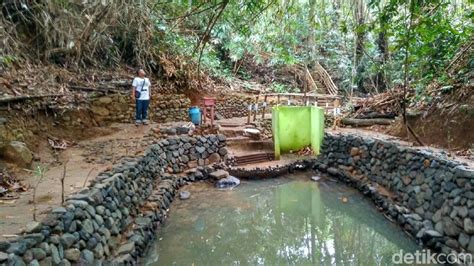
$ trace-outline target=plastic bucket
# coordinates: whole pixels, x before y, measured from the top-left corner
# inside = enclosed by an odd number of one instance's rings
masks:
[[[194,125],[199,125],[201,122],[201,112],[199,108],[200,107],[190,107],[189,110],[189,116],[191,120]]]

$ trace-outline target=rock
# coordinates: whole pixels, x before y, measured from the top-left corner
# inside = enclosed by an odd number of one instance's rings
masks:
[[[23,256],[22,257],[24,262],[28,263],[32,261],[34,259],[33,254],[31,250],[27,250]]]
[[[187,164],[188,168],[196,168],[198,166],[198,162],[195,160],[191,161],[190,160]]]
[[[474,253],[474,236],[471,236],[469,244],[467,248],[468,251],[472,253]]]
[[[64,251],[64,257],[68,260],[75,262],[78,261],[81,255],[81,251],[79,249],[75,248],[71,248]]]
[[[18,255],[23,255],[26,251],[28,247],[27,247],[26,243],[22,241],[17,241],[19,242],[12,243],[9,248],[8,247],[7,253],[12,253]]]
[[[72,264],[66,259],[62,259],[60,263],[59,262],[59,266],[71,266]]]
[[[240,180],[238,178],[229,175],[225,178],[219,179],[216,183],[216,187],[220,189],[230,189],[235,187],[239,185],[240,184]]]
[[[26,266],[26,265],[22,258],[14,254],[10,254],[9,257],[8,261],[9,261],[8,265],[17,266]]]
[[[87,219],[83,221],[82,225],[82,229],[87,232],[87,233],[92,234],[94,233],[94,229],[92,221],[89,219]]]
[[[28,148],[25,143],[17,141],[12,141],[0,150],[0,157],[4,158],[6,160],[16,164],[21,167],[29,167],[31,164],[33,160],[33,154]]]
[[[403,176],[402,179],[404,185],[406,186],[410,184],[411,182],[411,178],[408,176]]]
[[[43,259],[47,256],[47,254],[43,249],[39,248],[35,248],[31,249],[31,250],[33,254],[34,259],[38,260],[39,261]]]
[[[34,259],[36,260],[31,261],[29,264],[29,266],[40,266],[39,262],[37,261],[39,260]]]
[[[108,104],[112,103],[113,99],[112,101],[112,98],[108,97],[102,97],[98,99],[99,102],[103,104]]]
[[[41,223],[34,221],[30,222],[26,225],[26,227],[25,232],[29,234],[34,233],[40,232],[41,230]]]
[[[91,111],[95,114],[99,116],[104,116],[104,117],[109,115],[110,114],[109,110],[105,108],[100,106],[94,106],[96,105],[92,106],[91,107]]]
[[[0,263],[6,261],[8,258],[8,254],[3,252],[0,252]]]
[[[403,214],[404,218],[407,219],[412,219],[416,221],[422,221],[422,217],[419,215],[415,213],[416,214]]]
[[[198,153],[201,154],[205,152],[206,150],[206,148],[201,146],[196,146],[195,148]]]
[[[52,257],[47,257],[40,262],[40,266],[48,266],[53,265],[53,261]]]
[[[80,260],[80,264],[87,265],[92,265],[94,261],[94,253],[89,250],[85,249],[81,252]]]
[[[228,150],[226,148],[222,147],[223,148],[220,148],[218,152],[220,156],[224,156],[228,154]]]
[[[443,235],[439,232],[435,230],[426,230],[425,233],[425,235],[432,237],[442,237]]]
[[[219,154],[217,153],[213,153],[209,156],[208,160],[209,158],[209,163],[211,164],[220,162],[221,158]]]
[[[444,217],[443,220],[444,224],[443,225],[444,233],[449,236],[455,236],[457,237],[461,231],[461,229],[456,225],[452,219]]]
[[[4,252],[10,247],[10,243],[6,241],[0,241],[0,251]]]
[[[468,213],[468,208],[465,206],[461,206],[459,207],[455,207],[455,208],[457,211],[458,215],[462,218],[463,218],[467,217]]]
[[[114,258],[111,262],[111,265],[133,265],[133,257],[129,254],[125,254]]]
[[[59,264],[61,260],[61,258],[59,254],[59,250],[58,249],[55,245],[51,244],[50,246],[51,252],[52,260],[54,264]]]
[[[52,213],[57,214],[63,214],[67,212],[67,210],[63,207],[58,207],[54,209],[53,208]]]
[[[105,211],[105,207],[101,205],[100,205],[96,207],[96,210],[97,214],[102,215],[103,215]]]
[[[77,239],[76,238],[75,236],[69,233],[62,234],[60,242],[67,248],[73,245]]]
[[[215,171],[211,173],[210,172],[210,177],[214,178],[215,179],[221,179],[226,177],[230,175],[229,174],[227,171],[220,169],[216,171]]]
[[[352,147],[350,151],[350,154],[352,157],[355,156],[359,154],[359,149],[356,147]]]
[[[319,176],[313,176],[312,175],[311,180],[316,181],[318,181],[322,178]]]
[[[327,170],[328,173],[335,176],[339,175],[339,170],[333,167],[329,167]]]
[[[134,252],[135,248],[135,244],[134,242],[130,242],[120,246],[120,247],[117,252],[118,255],[131,254]]]
[[[469,235],[465,234],[466,233],[461,233],[458,239],[458,241],[463,248],[467,248],[467,246],[469,243],[470,239]]]
[[[466,168],[465,166],[459,165],[454,168],[455,172],[455,177],[458,178],[474,178],[474,170]]]
[[[464,221],[464,231],[469,234],[474,234],[474,225],[473,221],[469,218],[465,218]]]
[[[447,246],[457,250],[458,248],[459,250],[460,244],[454,239],[450,239],[452,238],[448,239],[445,243]]]
[[[180,198],[181,200],[185,200],[190,198],[190,192],[188,191],[181,191],[180,194]]]
[[[222,142],[226,141],[226,136],[222,134],[218,134],[217,137],[220,142]]]

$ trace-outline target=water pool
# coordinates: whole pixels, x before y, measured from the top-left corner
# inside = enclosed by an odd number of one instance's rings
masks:
[[[401,251],[413,252],[421,248],[398,227],[387,220],[377,211],[372,203],[356,190],[345,185],[324,179],[318,183],[310,180],[311,175],[306,173],[286,176],[275,179],[244,182],[238,187],[229,191],[217,190],[209,183],[197,183],[181,188],[191,192],[191,198],[184,201],[177,199],[173,202],[168,218],[160,230],[156,241],[145,259],[147,265],[316,265],[391,265],[392,255]]]

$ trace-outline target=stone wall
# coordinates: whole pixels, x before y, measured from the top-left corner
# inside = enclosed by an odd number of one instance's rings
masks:
[[[180,172],[187,168],[191,161],[200,166],[211,162],[211,158],[218,161],[226,154],[225,138],[222,134],[196,137],[180,137],[170,138],[151,145],[143,157],[125,160],[108,171],[99,174],[89,187],[69,196],[63,206],[56,208],[40,223],[33,222],[28,225],[26,234],[11,242],[0,242],[0,265],[24,265],[30,263],[34,265],[78,264],[87,265],[111,259],[113,263],[135,263],[139,255],[143,254],[147,245],[154,236],[158,223],[164,219],[168,207],[177,188],[186,181],[206,179],[208,172],[204,166],[181,177],[170,175],[166,171]]]
[[[474,253],[474,170],[468,168],[460,162],[449,160],[441,154],[436,154],[426,150],[418,150],[402,146],[386,141],[349,135],[338,135],[326,134],[323,142],[322,153],[319,158],[316,167],[356,185],[367,194],[372,194],[376,198],[376,202],[393,220],[398,222],[407,231],[426,246],[447,254],[453,251]],[[377,190],[377,184],[387,188],[393,195],[392,201],[387,200]]]
[[[95,115],[99,121],[118,122],[127,122],[134,121],[135,109],[135,103],[131,100],[130,95],[115,94],[115,95],[105,96],[91,99],[90,109]],[[188,109],[190,106],[190,100],[184,94],[165,95],[161,94],[152,95],[149,112],[149,119],[158,122],[188,121]]]
[[[183,94],[166,95],[158,94],[153,96],[150,104],[149,115],[149,119],[161,123],[165,122],[188,121],[189,119],[188,111],[191,106],[191,100]],[[95,115],[99,121],[118,122],[129,122],[134,120],[135,108],[135,103],[131,102],[130,95],[120,95],[105,96],[91,99],[90,109]],[[227,118],[247,116],[247,107],[251,100],[248,96],[233,94],[220,97],[218,96],[216,110],[222,117]]]
[[[220,115],[225,118],[240,117],[246,117],[248,114],[248,105],[254,100],[249,96],[242,95],[238,94],[231,94],[222,97],[218,97],[217,100],[216,109],[219,114]]]

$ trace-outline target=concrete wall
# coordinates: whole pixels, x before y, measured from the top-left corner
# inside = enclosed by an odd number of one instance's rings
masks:
[[[368,194],[376,195],[376,203],[387,212],[390,217],[404,227],[405,230],[414,236],[425,245],[439,251],[449,253],[453,251],[474,252],[474,170],[468,168],[460,162],[449,160],[444,154],[437,154],[427,150],[418,150],[402,146],[386,141],[349,135],[340,135],[326,134],[323,142],[322,153],[318,159],[316,167],[359,187]],[[392,199],[382,196],[377,190],[377,184],[387,188],[393,195]]]
[[[181,176],[173,176],[166,172],[168,168],[178,173],[188,168],[189,162],[194,162],[198,165],[203,165],[213,157],[217,161],[226,154],[225,138],[222,134],[196,137],[176,137],[163,140],[151,146],[143,157],[127,160],[98,175],[91,185],[77,193],[69,196],[63,206],[56,208],[40,223],[32,223],[28,225],[27,233],[13,242],[0,242],[0,264],[23,265],[30,263],[34,265],[79,264],[85,265],[111,260],[115,263],[135,263],[137,259],[145,250],[146,246],[155,235],[155,230],[160,222],[165,218],[166,212],[177,188],[186,181],[190,182],[207,178],[208,172],[202,166]]]

